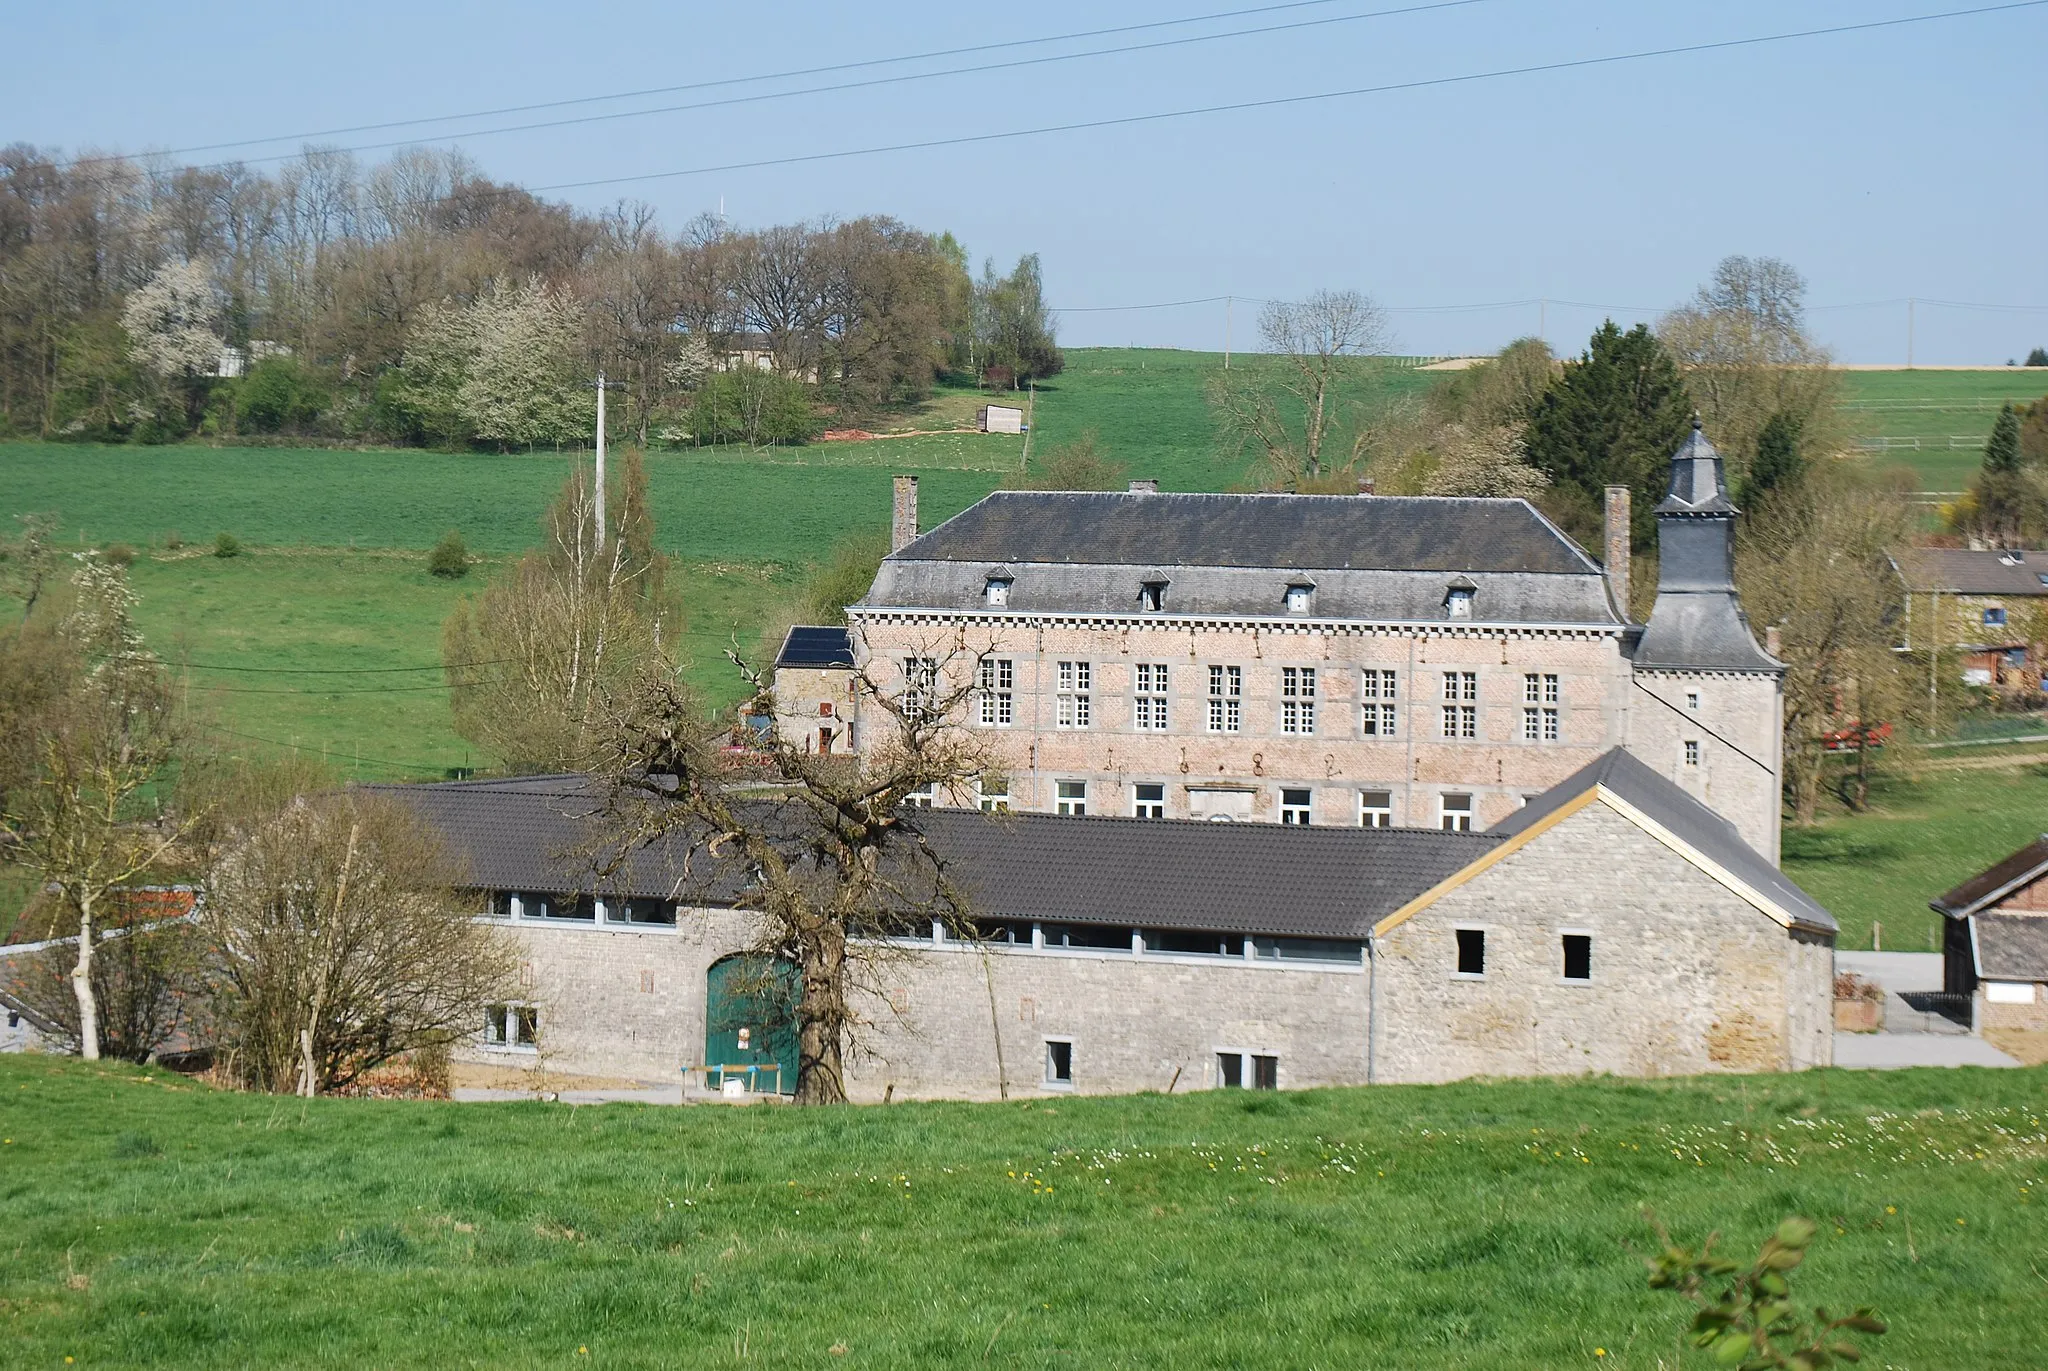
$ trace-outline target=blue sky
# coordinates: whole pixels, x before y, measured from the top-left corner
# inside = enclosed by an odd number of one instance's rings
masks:
[[[1086,309],[1216,296],[1291,297],[1321,286],[1359,288],[1391,308],[1401,350],[1442,354],[1490,348],[1542,325],[1554,347],[1577,348],[1605,311],[1627,321],[1679,301],[1729,252],[1783,256],[1808,275],[1814,332],[1846,362],[1893,363],[1906,355],[1908,298],[2008,306],[1983,310],[1922,302],[1915,314],[1916,361],[2000,363],[2048,340],[2048,307],[2048,285],[2048,6],[1872,31],[1013,140],[580,188],[558,194],[590,208],[628,197],[653,203],[671,226],[718,205],[738,224],[881,212],[962,238],[977,259],[1040,252],[1065,343],[1220,347],[1224,305],[1124,311]],[[977,51],[915,63],[325,140],[351,145],[407,137],[462,146],[493,175],[535,187],[1452,76],[1970,7],[1972,0],[1485,0],[1413,14],[1349,18],[1428,0],[1346,0],[1061,44],[993,49],[1016,40],[1253,8],[1262,0],[1159,0],[1116,6],[1056,2],[1006,10],[956,5],[395,3],[363,0],[344,6],[5,0],[0,27],[17,56],[0,96],[0,140],[127,151],[172,148],[819,67],[955,47]],[[1326,19],[1311,28],[507,135],[476,132],[493,124],[624,110]],[[189,159],[291,152],[277,142]],[[1245,346],[1255,305],[1238,305],[1234,340]],[[1489,310],[1439,307],[1550,299]]]

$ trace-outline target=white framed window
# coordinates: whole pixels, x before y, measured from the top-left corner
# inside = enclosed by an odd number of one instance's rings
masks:
[[[920,718],[931,706],[935,694],[937,675],[937,663],[935,659],[920,657],[903,658],[904,685],[901,700],[904,715],[912,719]]]
[[[1396,733],[1397,716],[1396,703],[1397,676],[1394,670],[1367,668],[1361,672],[1360,694],[1362,703],[1361,730],[1365,737],[1393,737]]]
[[[1306,615],[1310,613],[1313,605],[1313,587],[1306,585],[1291,585],[1286,589],[1285,604],[1288,613],[1294,615]]]
[[[1087,811],[1087,784],[1085,780],[1058,780],[1056,784],[1056,813],[1063,815],[1085,815]]]
[[[1990,1003],[2007,1004],[2033,1004],[2036,1000],[2036,982],[2011,982],[1985,981],[1984,985],[1986,1002]]]
[[[1472,979],[1483,978],[1486,973],[1486,931],[1483,927],[1459,926],[1454,929],[1455,959],[1455,977]]]
[[[1469,832],[1473,827],[1473,796],[1468,793],[1444,793],[1439,796],[1439,810],[1440,828],[1446,831]]]
[[[1043,1084],[1048,1088],[1071,1088],[1073,1084],[1073,1042],[1069,1039],[1046,1038],[1044,1042],[1045,1048],[1045,1067]]]
[[[1475,591],[1465,588],[1453,588],[1448,592],[1445,602],[1449,617],[1456,619],[1468,619],[1472,617],[1472,609]]]
[[[1556,708],[1525,706],[1523,710],[1522,735],[1524,741],[1558,741],[1560,736],[1560,711]]]
[[[1011,808],[1010,784],[1007,775],[989,774],[981,777],[976,784],[979,808],[983,812],[1009,812]]]
[[[1700,744],[1698,740],[1688,739],[1683,741],[1683,754],[1685,767],[1697,768],[1700,764]]]
[[[1592,935],[1585,930],[1562,930],[1560,934],[1561,978],[1566,982],[1583,983],[1592,981]]]
[[[1244,1088],[1277,1090],[1278,1055],[1245,1052],[1232,1048],[1222,1048],[1216,1052],[1218,1088],[1233,1089]]]
[[[928,782],[908,790],[901,803],[904,807],[918,809],[931,809],[935,802],[935,783]]]
[[[1443,675],[1443,701],[1441,716],[1441,737],[1448,739],[1477,739],[1477,723],[1478,676],[1476,672],[1448,671]]]
[[[505,1051],[537,1052],[538,1048],[539,1024],[538,1006],[501,1003],[486,1005],[483,1044],[488,1048]]]
[[[1701,705],[1701,696],[1698,690],[1686,690],[1685,695],[1685,706],[1688,711],[1695,713],[1699,712]]]
[[[1164,783],[1136,783],[1133,788],[1133,817],[1161,819],[1166,818],[1165,789]]]
[[[1243,676],[1242,668],[1234,665],[1210,665],[1208,669],[1209,686],[1208,703],[1208,731],[1215,733],[1236,733],[1241,731]]]
[[[1360,791],[1360,823],[1362,827],[1377,828],[1392,828],[1392,791],[1383,789],[1372,789]]]
[[[1004,728],[1011,726],[1014,718],[1014,659],[984,659],[979,663],[979,720],[982,726]]]
[[[1281,733],[1289,735],[1306,735],[1315,733],[1316,668],[1287,666],[1282,668],[1281,699]]]
[[[1009,579],[1000,577],[989,577],[985,583],[985,601],[988,606],[994,608],[1006,608],[1012,583]]]
[[[1064,729],[1088,730],[1092,720],[1092,663],[1085,661],[1059,661],[1056,665],[1056,727]]]
[[[1312,790],[1307,788],[1283,788],[1281,792],[1280,817],[1282,824],[1307,826],[1312,822]]]
[[[1164,731],[1168,726],[1168,702],[1169,668],[1165,663],[1138,663],[1133,666],[1134,679],[1133,694],[1135,727],[1142,731]]]

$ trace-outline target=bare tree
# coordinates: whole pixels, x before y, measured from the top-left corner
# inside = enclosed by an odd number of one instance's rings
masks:
[[[664,562],[653,548],[652,522],[646,512],[644,469],[629,457],[611,494],[610,526],[619,532],[600,547],[594,533],[594,500],[587,472],[576,470],[544,517],[546,541],[492,581],[480,596],[460,602],[443,628],[443,652],[457,731],[515,768],[576,769],[590,762],[598,740],[596,702],[620,691],[642,669],[654,667],[671,674],[681,623],[663,585]]]
[[[190,820],[164,819],[142,806],[143,789],[161,778],[179,742],[170,685],[161,663],[145,648],[133,622],[134,596],[120,570],[89,555],[73,580],[78,601],[62,627],[63,648],[73,655],[66,689],[46,699],[33,727],[29,775],[0,795],[0,836],[11,860],[35,875],[62,905],[64,933],[79,939],[70,980],[77,1003],[81,1056],[100,1057],[99,1018],[93,980],[93,958],[101,933],[97,920],[114,893],[163,861],[190,826]]]
[[[1384,314],[1374,302],[1356,291],[1324,291],[1297,302],[1271,302],[1262,310],[1259,325],[1262,340],[1277,362],[1218,374],[1209,385],[1209,400],[1233,452],[1255,452],[1275,483],[1293,488],[1320,479],[1331,466],[1356,460],[1362,445],[1362,434],[1346,444],[1336,440],[1350,429],[1346,384],[1357,376],[1359,360],[1388,352],[1392,335]]]
[[[1719,263],[1711,280],[1698,288],[1694,300],[1666,314],[1656,325],[1657,339],[1673,357],[1700,412],[1738,472],[1746,475],[1763,429],[1774,415],[1782,415],[1797,423],[1801,446],[1808,452],[1829,455],[1842,443],[1838,404],[1842,380],[1826,350],[1813,342],[1805,332],[1803,276],[1779,259],[1730,256]]]
[[[816,755],[778,729],[764,677],[734,653],[732,659],[757,695],[751,714],[772,721],[736,764],[726,730],[705,722],[673,678],[647,675],[614,708],[612,737],[598,772],[610,797],[605,817],[611,868],[640,846],[681,837],[698,861],[744,872],[737,904],[760,919],[753,952],[792,965],[799,981],[797,1103],[826,1104],[846,1101],[845,1060],[862,1027],[856,996],[880,988],[877,969],[896,954],[885,939],[940,922],[969,935],[968,904],[938,856],[919,840],[917,799],[963,788],[988,769],[987,749],[958,723],[978,690],[983,655],[935,645],[926,654],[861,670],[855,682],[866,738],[860,758]]]
[[[204,930],[214,980],[210,1000],[221,1053],[231,1075],[258,1089],[311,1095],[346,1086],[365,1072],[403,1053],[445,1046],[476,1031],[486,1004],[506,986],[517,964],[514,951],[456,892],[457,869],[411,809],[391,799],[344,791],[299,799],[224,849],[208,874]]]
[[[1737,580],[1748,613],[1781,630],[1781,658],[1786,662],[1784,784],[1796,824],[1813,824],[1828,762],[1827,735],[1903,719],[1921,698],[1905,677],[1905,662],[1894,652],[1900,608],[1897,578],[1888,572],[1886,553],[1904,544],[1914,524],[1912,509],[1897,492],[1858,483],[1837,471],[1767,505],[1755,518],[1745,520],[1738,543]],[[1843,797],[1854,807],[1861,807],[1870,759],[1866,748],[1857,747],[1858,781]]]

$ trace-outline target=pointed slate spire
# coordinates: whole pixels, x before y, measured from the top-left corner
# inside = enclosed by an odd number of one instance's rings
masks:
[[[1669,492],[1656,508],[1660,555],[1657,598],[1633,658],[1636,667],[1781,673],[1784,667],[1758,645],[1742,609],[1733,580],[1734,519],[1739,511],[1728,496],[1723,460],[1704,433],[1701,419],[1695,414],[1692,432],[1674,455]]]
[[[1692,432],[1673,458],[1669,493],[1656,509],[1656,514],[1723,514],[1731,516],[1739,512],[1728,496],[1723,459],[1704,434],[1701,416],[1695,413],[1692,418]]]

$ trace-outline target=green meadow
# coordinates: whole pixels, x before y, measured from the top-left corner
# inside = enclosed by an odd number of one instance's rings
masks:
[[[1645,1284],[1646,1205],[1686,1241],[1719,1231],[1728,1254],[1750,1254],[1783,1216],[1810,1215],[1821,1233],[1792,1286],[1801,1303],[1876,1305],[1891,1331],[1866,1341],[1870,1365],[1918,1368],[2040,1365],[2041,1253],[2048,1248],[2047,1070],[1962,1070],[1635,1081],[1587,1079],[1254,1094],[1239,1092],[799,1110],[289,1099],[224,1093],[154,1070],[17,1055],[0,1059],[0,1335],[9,1368],[890,1366],[1661,1369],[1708,1364],[1679,1338],[1690,1308]]]
[[[1981,465],[1982,447],[2004,403],[2031,403],[2048,397],[2048,368],[2010,368],[1978,371],[1858,371],[1844,373],[1846,396],[1843,407],[1851,434],[1860,441],[1889,440],[1885,451],[1869,453],[1868,460],[1883,465],[1908,467],[1925,491],[1961,491]]]

